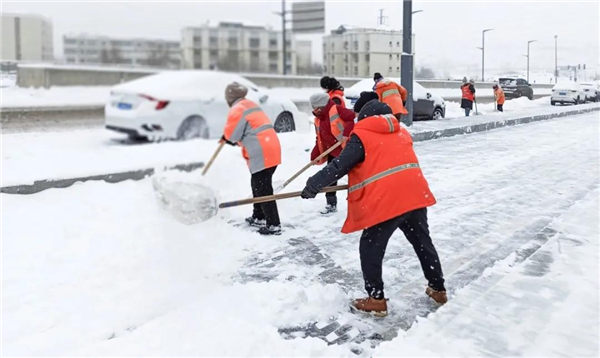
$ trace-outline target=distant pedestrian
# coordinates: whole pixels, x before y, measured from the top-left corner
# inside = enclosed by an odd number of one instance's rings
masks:
[[[373,88],[379,97],[380,101],[386,104],[391,108],[392,112],[399,122],[401,120],[402,115],[409,114],[404,105],[407,98],[408,91],[402,86],[393,81],[386,79],[378,72],[376,72],[373,78],[375,83]]]
[[[323,76],[320,81],[320,85],[325,91],[333,101],[335,104],[341,106],[345,108],[344,89],[338,80],[333,77]]]
[[[505,101],[505,95],[503,90],[499,85],[495,84],[493,87],[495,99],[497,105],[497,109],[498,111],[503,112],[503,105]]]
[[[230,108],[221,141],[231,145],[240,145],[242,149],[242,155],[246,161],[251,174],[251,188],[254,197],[273,195],[272,177],[277,167],[281,162],[281,147],[277,134],[274,130],[269,118],[256,103],[246,98],[248,90],[244,85],[234,82],[226,86],[225,97],[227,103]],[[276,201],[254,204],[253,215],[245,219],[249,225],[259,227],[259,233],[263,235],[279,235],[281,231],[280,221]]]
[[[465,116],[469,116],[470,112],[473,108],[473,103],[475,99],[475,93],[474,80],[467,81],[467,77],[464,77],[462,83],[461,87],[462,95],[461,106],[465,111]]]
[[[340,105],[336,105],[333,100],[326,93],[316,93],[311,96],[309,100],[313,110],[314,120],[316,135],[316,142],[311,154],[311,161],[315,159],[321,154],[340,141],[344,143],[331,152],[319,164],[326,162],[329,163],[339,155],[348,137],[354,126],[354,120],[355,116],[354,112]],[[326,215],[337,211],[337,197],[335,192],[326,193],[326,208],[320,214]]]

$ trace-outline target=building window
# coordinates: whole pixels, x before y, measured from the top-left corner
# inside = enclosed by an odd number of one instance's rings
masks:
[[[354,75],[357,76],[358,76],[358,66],[355,66],[354,69]]]
[[[272,47],[277,47],[278,42],[277,39],[270,39],[269,42],[269,46]]]
[[[345,73],[348,73],[349,69],[348,71],[348,66],[345,66]]]
[[[228,40],[228,44],[230,48],[234,48],[238,46],[238,39],[235,37],[229,37]]]
[[[348,62],[348,56],[346,53],[344,56],[344,62]]]
[[[370,49],[370,42],[368,41],[366,41],[365,46],[366,51],[369,51]]]
[[[254,60],[258,60],[259,56],[259,52],[257,51],[251,51],[251,58]]]
[[[269,71],[272,72],[277,72],[278,70],[278,65],[276,64],[270,64],[269,67]]]
[[[392,47],[392,41],[389,41],[389,46]]]
[[[392,71],[392,67],[390,66],[388,70],[390,73]]]
[[[260,39],[258,38],[250,38],[249,42],[249,46],[252,48],[258,48],[260,45]]]
[[[269,56],[268,54],[269,60],[277,60],[279,59],[279,55],[278,51],[269,51]]]
[[[398,59],[400,59],[400,54],[397,54],[396,57]]]
[[[400,43],[398,40],[396,43],[397,47],[400,47]]]
[[[202,44],[202,37],[198,36],[194,36],[193,39],[193,46],[196,47],[200,47]]]
[[[354,50],[355,50],[357,51],[359,47],[359,43],[358,41],[354,41]]]
[[[218,38],[216,37],[210,37],[209,39],[209,43],[211,47],[216,47],[218,43]]]
[[[323,68],[324,73],[327,73],[327,66],[324,65]]]
[[[331,67],[331,73],[335,73],[335,68],[333,64]]]
[[[392,60],[392,54],[389,54],[389,60]]]
[[[396,69],[397,73],[398,72],[400,71],[400,67],[398,66]]]
[[[365,61],[369,62],[370,60],[370,54],[366,54],[365,57]]]
[[[344,49],[348,49],[348,41],[345,41],[343,47]]]

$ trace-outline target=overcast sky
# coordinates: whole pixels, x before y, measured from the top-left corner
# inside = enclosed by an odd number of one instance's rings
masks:
[[[486,71],[523,71],[526,67],[527,40],[537,40],[531,47],[531,71],[554,71],[554,34],[558,35],[558,65],[585,63],[600,72],[599,0],[573,1],[490,1],[436,1],[414,0],[413,10],[425,10],[413,16],[413,31],[416,37],[416,65],[432,67],[439,77],[464,73],[469,76],[480,74],[481,66],[481,29],[494,27],[494,31],[486,33]],[[2,12],[42,14],[53,21],[56,55],[62,56],[62,35],[66,33],[84,33],[114,36],[180,39],[180,28],[226,20],[268,25],[280,30],[281,20],[274,12],[281,10],[281,1],[105,1],[28,1],[2,0]],[[402,29],[402,1],[328,1],[326,3],[326,24],[327,32],[341,24],[364,27],[373,27],[377,25],[378,9],[383,9],[389,25],[397,29]],[[320,59],[320,36],[310,36],[315,40],[313,58]]]

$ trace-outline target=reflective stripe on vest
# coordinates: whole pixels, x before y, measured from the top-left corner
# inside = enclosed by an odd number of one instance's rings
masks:
[[[394,131],[394,122],[392,121],[397,121],[396,117],[393,115],[391,115],[387,114],[389,115],[383,115],[387,122],[390,127],[390,133],[393,133]]]
[[[348,188],[348,193],[361,189],[370,184],[380,179],[407,169],[419,168],[419,163],[408,163],[398,166],[397,166],[381,172],[373,176],[368,178],[361,182],[352,186]]]
[[[337,135],[331,131],[334,136],[338,141],[342,139],[343,137],[344,127],[342,123],[341,122],[340,117],[339,113],[335,112],[329,119],[330,119],[330,124],[334,122],[336,127],[339,132]]]
[[[391,89],[384,91],[382,94],[382,99],[388,96],[398,94],[396,95],[400,95],[399,91],[396,89]]]

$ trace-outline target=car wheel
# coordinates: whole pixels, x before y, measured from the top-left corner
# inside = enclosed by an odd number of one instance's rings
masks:
[[[551,105],[554,106],[556,105],[556,102],[555,101],[551,101]]]
[[[522,93],[518,91],[514,93],[514,98],[518,98],[522,96],[521,94]]]
[[[177,132],[177,140],[187,140],[195,138],[209,138],[209,128],[204,119],[198,116],[192,116],[184,120],[180,126]]]
[[[274,124],[274,128],[277,133],[282,133],[295,131],[295,125],[294,121],[293,116],[290,112],[283,112],[278,115],[278,116]]]
[[[530,100],[533,100],[533,94],[529,94],[527,98]]]
[[[442,108],[436,107],[433,112],[431,120],[437,120],[445,118],[444,117]]]

